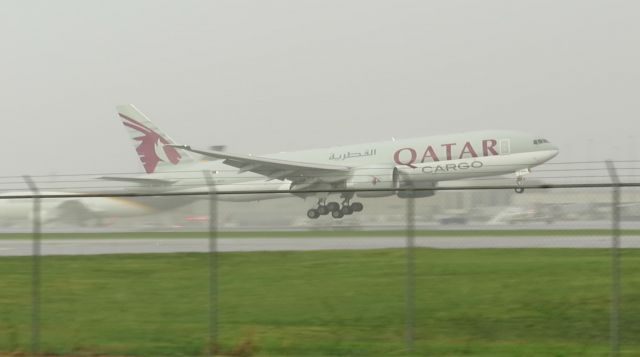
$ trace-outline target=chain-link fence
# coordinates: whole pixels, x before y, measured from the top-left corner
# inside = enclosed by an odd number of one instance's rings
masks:
[[[190,192],[77,194],[43,193],[28,179],[32,193],[3,196],[3,219],[9,223],[0,236],[0,270],[2,285],[0,297],[0,354],[152,356],[216,355],[241,356],[431,355],[535,356],[640,355],[640,324],[640,185],[614,181],[609,184],[582,184],[532,185],[521,195],[508,186],[433,188],[433,197],[358,199],[365,209],[337,219],[327,213],[313,220],[304,213],[316,204],[315,197],[303,201],[293,197],[256,203],[236,202],[241,195],[268,193],[263,191],[219,193],[213,189]],[[109,200],[138,209],[146,207],[173,207],[165,212],[116,220],[100,219],[69,222],[53,219],[49,208],[64,206],[74,217],[82,214],[77,200]],[[12,207],[29,207],[28,224],[11,218]],[[307,191],[311,198],[323,192]]]

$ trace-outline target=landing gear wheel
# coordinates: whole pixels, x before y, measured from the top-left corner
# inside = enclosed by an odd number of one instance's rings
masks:
[[[352,208],[348,205],[344,205],[343,207],[342,205],[341,211],[343,215],[349,215],[353,214],[353,212]]]
[[[518,173],[516,173],[517,177],[516,178],[516,185],[515,192],[519,194],[524,192],[525,188],[524,189],[525,176],[521,175],[518,175]]]
[[[307,212],[307,214],[308,218],[313,219],[317,219],[320,215],[320,213],[315,209],[309,209]]]
[[[326,215],[330,212],[326,205],[322,205],[317,208],[317,210],[319,215]]]
[[[344,217],[344,215],[341,210],[334,210],[336,211],[332,211],[331,216],[336,219],[339,219]]]
[[[340,210],[340,205],[337,203],[339,202],[330,202],[326,204],[327,209],[331,212],[337,211]]]
[[[355,202],[351,203],[350,207],[353,212],[359,212],[363,210],[363,204],[359,202]]]

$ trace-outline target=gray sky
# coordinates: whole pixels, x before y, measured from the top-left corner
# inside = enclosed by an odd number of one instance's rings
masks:
[[[86,1],[18,1],[3,1],[0,16],[0,111],[4,125],[1,136],[6,155],[2,175],[141,171],[130,142],[114,111],[114,104],[134,103],[178,142],[203,147],[215,144],[229,144],[231,151],[254,154],[409,137],[482,129],[516,129],[544,135],[562,149],[555,161],[593,160],[607,158],[638,159],[640,116],[640,1],[511,1],[299,1]]]

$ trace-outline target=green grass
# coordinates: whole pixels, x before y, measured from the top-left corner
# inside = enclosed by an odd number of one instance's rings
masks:
[[[426,237],[432,236],[443,237],[462,237],[511,236],[611,236],[611,229],[428,229],[417,229],[414,235]],[[394,230],[321,230],[279,231],[224,231],[218,232],[218,236],[224,238],[297,238],[320,237],[385,237],[406,236],[406,230],[398,229]],[[79,238],[83,239],[92,238],[98,239],[113,238],[173,238],[177,237],[186,238],[204,238],[209,236],[208,231],[191,231],[175,232],[88,232],[84,233],[68,232],[43,233],[42,238],[47,239],[68,239]],[[32,239],[32,233],[0,233],[0,239]],[[640,234],[640,229],[623,229],[620,234],[631,236]]]
[[[243,343],[254,345],[253,356],[608,356],[610,273],[610,251],[597,249],[560,249],[416,250],[416,340],[414,353],[404,352],[405,280],[405,251],[400,249],[358,251],[224,253],[219,256],[219,316],[220,350],[229,352]],[[205,254],[159,254],[154,255],[63,256],[43,258],[42,350],[50,353],[87,355],[100,354],[147,356],[201,356],[207,347],[208,260]],[[8,257],[0,259],[0,352],[23,352],[29,349],[30,321],[30,257]],[[640,356],[640,250],[622,250],[621,341],[623,356]]]

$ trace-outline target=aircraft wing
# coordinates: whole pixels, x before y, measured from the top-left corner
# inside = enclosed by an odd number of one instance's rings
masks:
[[[305,187],[309,187],[316,183],[323,182],[336,182],[344,180],[348,175],[351,168],[347,166],[292,161],[260,157],[248,155],[234,154],[218,151],[207,151],[194,149],[186,145],[171,145],[171,146],[205,156],[223,160],[223,164],[238,168],[240,172],[252,172],[274,179],[282,180],[287,179],[293,182],[301,184]]]

